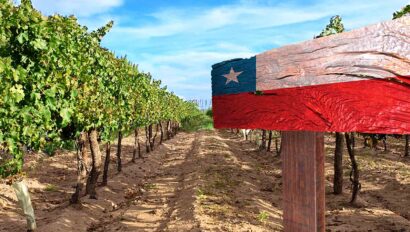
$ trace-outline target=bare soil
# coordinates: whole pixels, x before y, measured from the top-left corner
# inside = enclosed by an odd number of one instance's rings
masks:
[[[253,231],[282,231],[281,185],[281,160],[274,152],[261,152],[253,142],[245,141],[237,135],[224,131],[202,131],[194,133],[180,133],[173,139],[166,141],[153,152],[131,164],[133,137],[124,139],[124,165],[122,174],[115,171],[115,144],[112,145],[112,156],[108,186],[98,188],[98,200],[93,200],[83,197],[81,205],[69,205],[68,200],[73,192],[76,179],[76,160],[74,152],[60,152],[51,158],[38,153],[29,156],[24,168],[28,175],[27,180],[37,217],[38,231],[43,232],[74,231]],[[334,143],[333,138],[329,136],[326,140],[326,210],[327,231],[410,231],[410,160],[401,157],[403,144],[399,140],[389,139],[389,152],[358,148],[358,161],[360,166],[362,187],[358,207],[349,206],[350,194],[348,157],[344,156],[345,176],[344,195],[336,196],[332,194],[333,155]],[[5,184],[0,184],[0,232],[25,231],[25,220],[18,206],[13,190]]]

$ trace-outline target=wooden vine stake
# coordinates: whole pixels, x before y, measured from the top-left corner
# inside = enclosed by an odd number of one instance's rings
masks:
[[[283,131],[283,153],[284,231],[325,231],[324,204],[324,151],[323,132],[355,132],[393,134],[410,134],[410,67],[410,17],[404,17],[395,20],[383,22],[355,30],[312,40],[267,51],[247,59],[236,59],[222,62],[212,66],[213,115],[215,128],[233,128],[275,130]]]
[[[325,207],[324,152],[324,137],[322,132],[307,132],[301,131],[293,132],[287,131],[282,134],[282,147],[283,145],[282,153],[283,163],[282,161],[283,194],[283,204],[284,212],[283,219],[284,227],[288,231],[297,231],[301,232],[308,231],[325,231],[325,218],[324,211]]]

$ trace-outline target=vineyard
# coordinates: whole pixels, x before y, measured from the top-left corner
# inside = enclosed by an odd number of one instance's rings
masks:
[[[1,18],[0,28],[1,47],[0,72],[2,79],[1,94],[0,151],[1,149],[0,175],[12,181],[19,181],[26,153],[42,150],[52,153],[57,148],[75,146],[78,150],[78,177],[76,190],[71,199],[71,203],[78,203],[84,189],[93,198],[97,198],[96,187],[99,176],[103,174],[103,184],[107,183],[107,174],[110,157],[108,152],[105,158],[104,168],[99,144],[109,144],[114,138],[118,138],[117,169],[120,173],[122,169],[121,152],[121,141],[124,135],[134,133],[136,137],[133,153],[133,161],[141,155],[141,144],[137,138],[140,128],[144,128],[147,139],[144,147],[148,152],[154,149],[154,143],[159,129],[161,142],[165,133],[169,136],[175,134],[181,121],[200,114],[195,105],[184,101],[160,85],[161,81],[153,79],[149,73],[138,72],[138,66],[130,62],[124,57],[117,57],[111,52],[100,46],[100,42],[113,25],[113,21],[98,30],[88,33],[87,28],[78,24],[74,16],[66,17],[58,15],[46,17],[32,7],[31,2],[27,0],[15,7],[10,1],[2,1],[0,6]],[[91,156],[86,151],[88,143],[91,150]]]
[[[277,130],[265,129],[213,129],[213,119],[220,119],[231,113],[219,111],[216,117],[212,107],[224,110],[229,108],[227,103],[216,105],[209,99],[185,100],[170,90],[150,73],[140,71],[139,66],[125,56],[121,57],[101,45],[104,38],[115,25],[113,21],[93,31],[80,24],[75,16],[45,15],[34,8],[30,0],[24,0],[18,5],[9,0],[0,0],[0,232],[17,231],[39,231],[43,232],[66,231],[282,231],[284,214],[282,169],[283,161],[283,133]],[[409,135],[395,135],[347,132],[329,132],[324,135],[326,211],[326,231],[410,231],[409,196],[410,184]],[[341,16],[335,16],[314,40],[345,32]],[[237,78],[242,72],[235,72],[231,66],[228,74],[221,75],[224,87],[230,82],[238,82]],[[394,14],[394,18],[404,17],[410,10],[409,5]],[[255,90],[253,95],[265,95]]]
[[[162,133],[174,133],[177,128],[177,122],[199,113],[193,105],[185,102],[172,93],[161,87],[161,82],[152,78],[149,73],[139,73],[137,65],[131,63],[125,58],[119,58],[99,45],[100,41],[113,25],[113,21],[94,32],[88,33],[86,28],[79,25],[74,17],[51,16],[47,18],[31,7],[30,1],[24,1],[17,8],[7,1],[1,4],[1,26],[1,58],[0,69],[2,76],[1,126],[2,162],[0,174],[5,177],[16,174],[20,171],[23,163],[23,150],[27,151],[66,145],[80,136],[79,145],[89,139],[93,149],[92,158],[93,167],[91,173],[95,182],[101,172],[101,155],[97,148],[100,143],[108,143],[117,136],[121,145],[122,134],[138,132],[137,128],[146,127],[148,139],[152,144],[153,134],[153,127],[159,125]],[[117,169],[121,171],[120,155]],[[148,150],[153,147],[149,143]],[[167,122],[164,128],[162,122]]]

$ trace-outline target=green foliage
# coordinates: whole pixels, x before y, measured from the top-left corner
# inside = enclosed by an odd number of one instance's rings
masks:
[[[261,211],[257,217],[258,221],[260,221],[262,223],[266,221],[268,221],[266,220],[270,217],[269,216],[268,212],[264,211]]]
[[[155,189],[159,187],[155,186],[157,185],[153,183],[145,183],[143,187],[144,189],[149,190]]]
[[[405,15],[410,13],[410,4],[408,5],[407,5],[400,10],[401,11],[395,11],[397,12],[393,13],[393,19],[396,19],[401,17]]]
[[[47,155],[52,156],[54,155],[57,150],[58,148],[59,150],[59,144],[58,144],[54,142],[49,142],[51,143],[46,143],[46,144],[43,149],[43,150]]]
[[[258,90],[253,93],[258,96],[263,96],[264,95],[263,91],[260,91]]]
[[[205,113],[208,117],[212,118],[213,117],[213,113],[212,108],[208,108],[210,109],[207,109]]]
[[[186,131],[190,131],[207,130],[212,130],[213,128],[213,118],[208,115],[198,110],[198,112],[194,114],[192,114],[188,117],[185,117],[182,121],[182,129]]]
[[[47,184],[47,186],[43,189],[46,191],[50,192],[54,192],[58,191],[58,187],[52,184]]]
[[[14,5],[11,0],[0,0],[0,77],[1,81],[0,94],[0,176],[5,177],[16,174],[21,171],[23,160],[23,147],[28,147],[33,150],[44,150],[51,155],[55,150],[73,142],[81,132],[97,128],[103,141],[109,140],[119,131],[128,131],[133,128],[156,123],[164,120],[183,121],[200,111],[162,87],[160,81],[154,80],[149,73],[142,73],[138,71],[137,65],[130,63],[125,57],[119,58],[109,51],[100,46],[100,42],[113,26],[112,20],[94,32],[88,32],[86,27],[79,25],[76,18],[57,15],[46,17],[32,7],[30,0],[23,0],[19,6]]]
[[[199,188],[198,188],[196,192],[196,194],[197,198],[201,201],[206,199],[207,197],[204,191]]]
[[[321,33],[317,36],[314,38],[318,38],[327,36],[335,34],[344,32],[344,26],[342,22],[342,18],[338,15],[331,17],[329,24],[327,25],[325,29],[323,29]]]
[[[76,150],[76,141],[74,140],[65,140],[63,141],[62,141],[59,147],[60,148],[65,150],[74,151]]]

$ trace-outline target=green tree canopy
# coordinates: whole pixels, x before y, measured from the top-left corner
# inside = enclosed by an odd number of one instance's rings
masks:
[[[318,38],[335,34],[339,33],[344,32],[345,29],[343,24],[342,22],[342,18],[338,15],[331,17],[329,24],[325,27],[319,35],[314,38]]]
[[[396,19],[401,17],[410,13],[410,4],[408,5],[407,5],[400,10],[393,13],[393,19]]]

